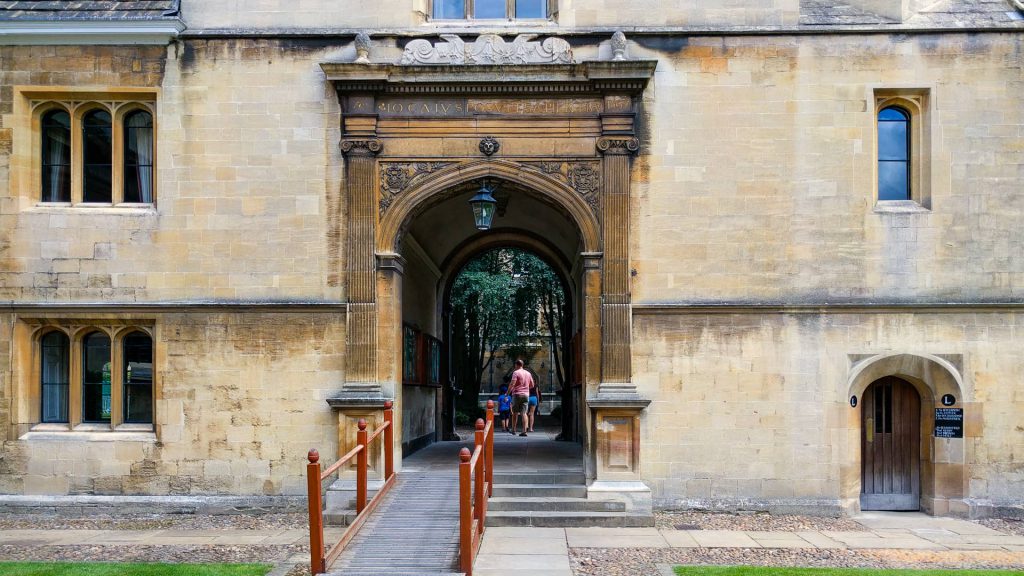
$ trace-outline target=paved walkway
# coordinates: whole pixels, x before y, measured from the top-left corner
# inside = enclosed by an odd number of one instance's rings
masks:
[[[938,518],[916,513],[866,513],[854,519],[868,530],[843,532],[827,531],[768,532],[712,530],[682,530],[647,528],[491,528],[486,531],[473,573],[477,576],[573,576],[569,560],[569,548],[766,548],[931,550],[936,551],[993,550],[1024,552],[1024,536],[1013,536],[970,522],[949,518]]]

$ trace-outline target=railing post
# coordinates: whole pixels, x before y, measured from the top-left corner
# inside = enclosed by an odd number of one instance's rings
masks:
[[[384,481],[388,480],[394,473],[394,436],[393,405],[392,401],[388,400],[384,406],[384,421],[387,426],[384,432],[384,456],[385,460],[384,464],[385,468]]]
[[[494,424],[494,400],[487,400],[486,421],[490,426],[489,432],[485,440],[485,451],[486,461],[485,459],[486,478],[488,489],[488,497],[493,497],[493,472],[494,468],[493,449],[494,433],[495,435]]]
[[[471,473],[470,465],[471,453],[467,448],[462,448],[459,454],[460,461],[459,468],[459,497],[460,523],[459,527],[460,535],[460,569],[468,576],[472,576],[473,550],[472,515],[470,495]]]
[[[367,496],[368,454],[368,448],[367,444],[368,434],[366,429],[367,423],[364,418],[358,421],[357,443],[361,448],[357,455],[357,483],[356,510],[357,514],[361,513],[366,506]]]
[[[311,572],[315,575],[326,572],[324,548],[324,541],[321,494],[321,466],[319,462],[319,455],[317,449],[310,449],[308,453],[307,476],[309,519]]]
[[[477,460],[474,472],[474,515],[478,522],[477,530],[480,534],[483,532],[485,517],[485,473],[484,438],[485,434],[484,427],[484,420],[478,418],[475,425],[475,449],[480,448],[480,455]]]

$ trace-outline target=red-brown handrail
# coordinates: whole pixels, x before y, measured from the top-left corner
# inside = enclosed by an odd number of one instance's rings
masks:
[[[472,576],[473,563],[484,533],[487,507],[487,499],[493,491],[494,402],[490,400],[487,402],[486,425],[483,419],[478,419],[475,426],[474,450],[471,454],[468,448],[462,448],[460,452],[459,478],[460,486],[460,567],[466,576]]]
[[[391,488],[396,477],[393,460],[394,432],[392,401],[386,401],[384,407],[384,423],[371,434],[366,431],[367,424],[364,419],[358,420],[357,445],[345,455],[322,471],[317,449],[311,449],[308,454],[307,474],[310,538],[311,571],[313,575],[325,573],[358,530],[386,492]],[[356,458],[356,518],[346,529],[338,543],[325,555],[322,495],[322,483],[354,457]],[[383,433],[384,455],[384,483],[371,500],[367,503],[368,462],[369,444]]]

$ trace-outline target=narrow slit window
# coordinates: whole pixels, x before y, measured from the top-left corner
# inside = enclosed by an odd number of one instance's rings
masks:
[[[48,113],[43,117],[41,125],[42,138],[41,163],[42,190],[41,201],[46,202],[71,202],[71,124],[70,115],[64,110],[55,110]]]
[[[475,13],[472,16],[477,19],[500,19],[507,18],[506,11],[506,0],[476,0],[473,4]]]
[[[522,19],[539,19],[547,17],[547,0],[515,0],[515,18]]]
[[[888,107],[881,110],[878,115],[878,197],[879,201],[892,200],[911,200],[910,175],[910,115],[903,109],[896,107]]]
[[[61,332],[50,332],[41,338],[41,359],[40,374],[42,423],[68,423],[69,360],[69,338]]]
[[[125,117],[124,124],[124,202],[131,203],[153,203],[153,126],[152,117],[149,112],[140,110],[132,112]]]
[[[110,114],[104,110],[95,110],[85,115],[82,122],[83,164],[83,200],[87,203],[112,203],[112,124]]]
[[[434,0],[433,9],[433,19],[462,19],[466,17],[466,11],[465,0]]]
[[[82,421],[94,423],[109,423],[111,418],[111,347],[110,338],[102,332],[93,332],[85,337],[83,342],[82,377]]]
[[[124,370],[123,376],[124,390],[124,423],[153,423],[153,392],[152,365],[153,351],[152,340],[147,334],[140,332],[134,332],[124,337],[123,344]]]

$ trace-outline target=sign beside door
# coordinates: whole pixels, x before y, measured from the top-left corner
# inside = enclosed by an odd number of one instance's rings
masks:
[[[937,438],[963,438],[963,408],[935,408],[935,415],[934,436]]]

